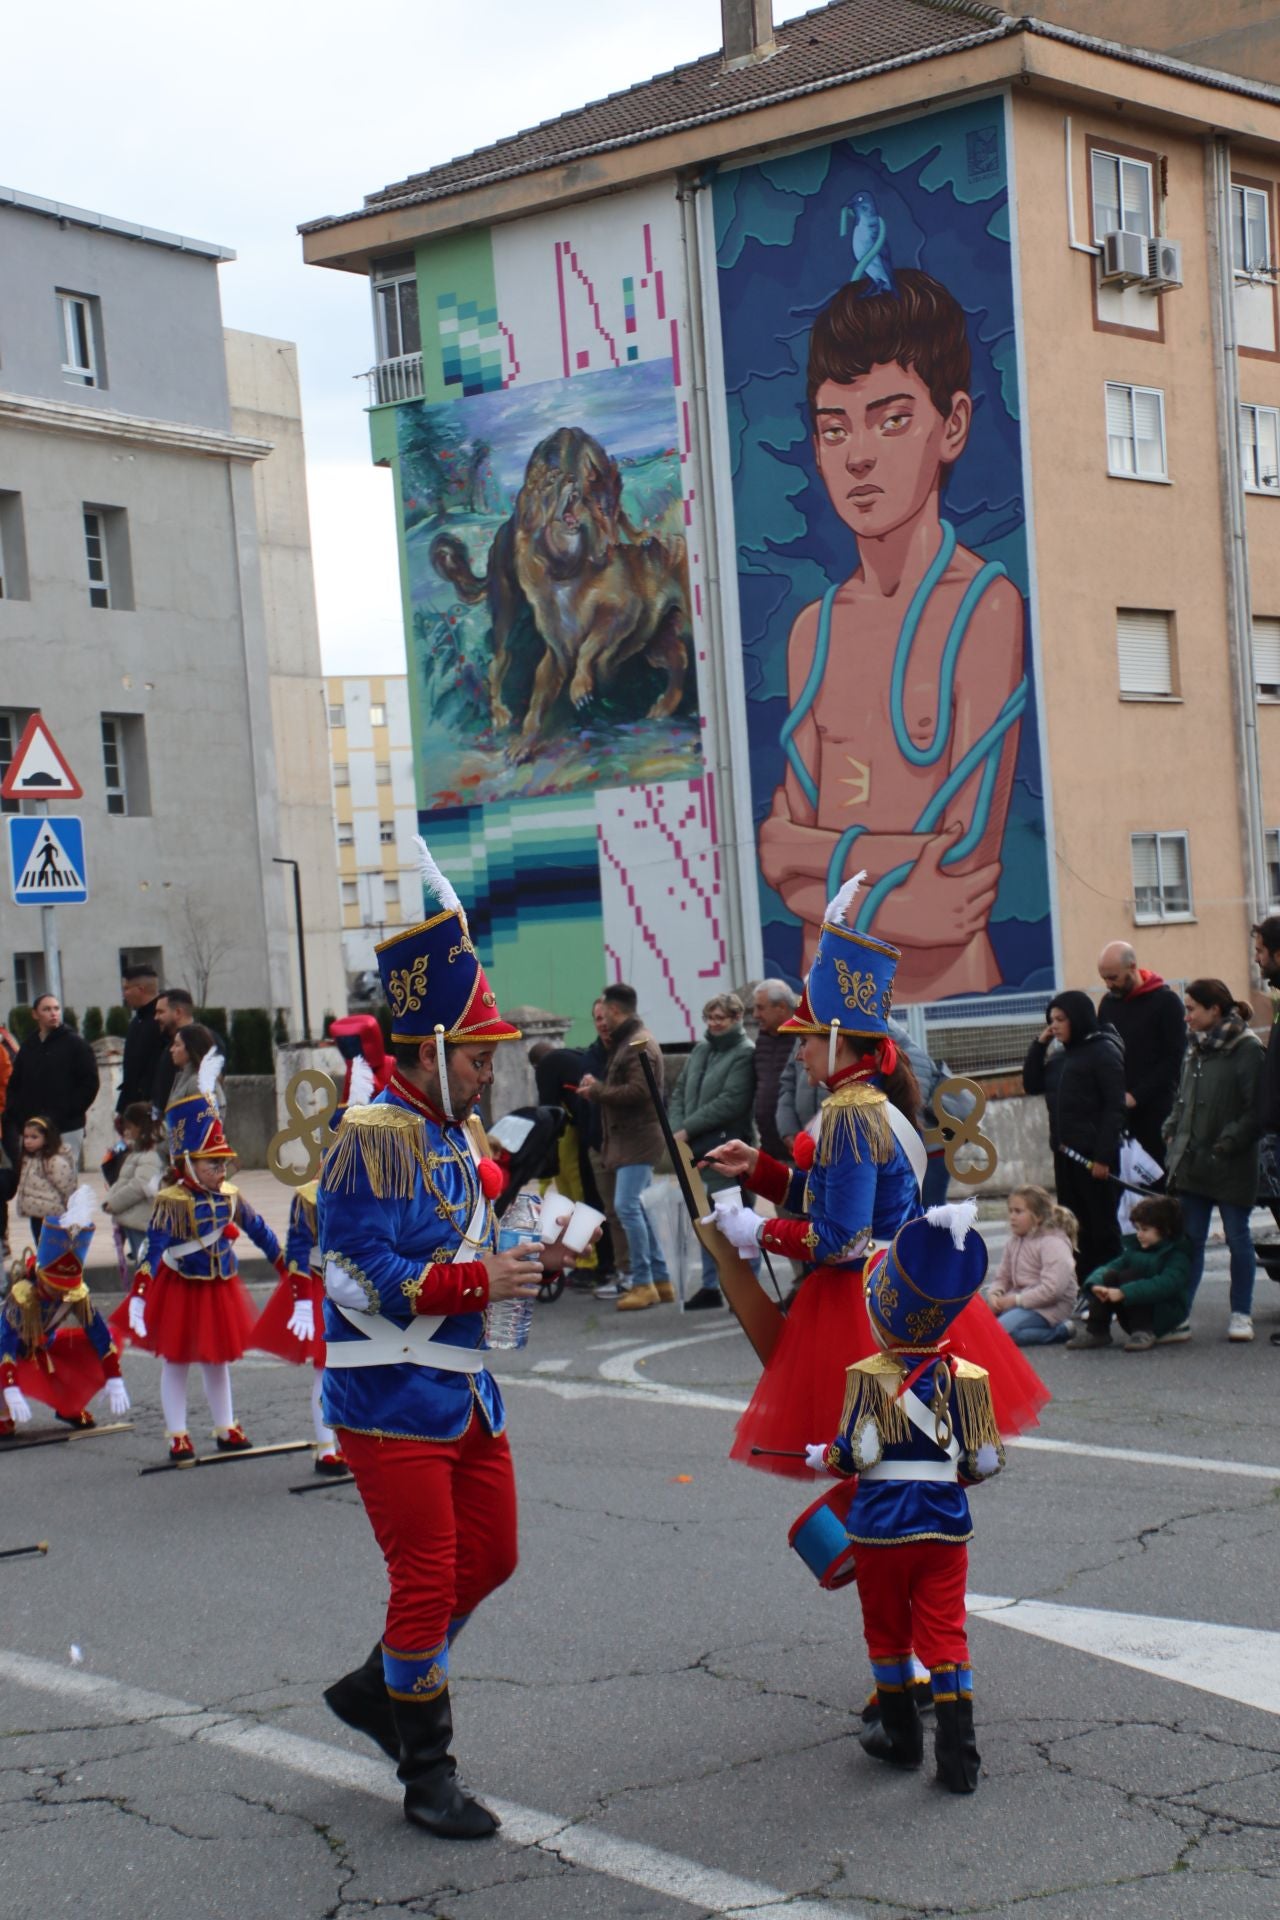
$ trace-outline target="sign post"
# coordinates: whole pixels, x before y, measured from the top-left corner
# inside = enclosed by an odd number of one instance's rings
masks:
[[[80,799],[84,793],[39,712],[30,717],[0,789],[0,799],[36,802],[36,834],[13,832],[35,824],[25,816],[10,816],[10,851],[15,902],[40,904],[46,990],[63,999],[55,908],[48,896],[51,892],[68,902],[88,899],[84,879],[82,823],[59,820],[56,829],[42,825],[49,819],[49,799]],[[78,847],[69,860],[61,829],[74,826]],[[28,888],[21,884],[29,876],[36,884]]]

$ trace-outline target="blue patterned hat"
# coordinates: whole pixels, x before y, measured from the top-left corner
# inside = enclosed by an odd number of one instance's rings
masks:
[[[425,893],[437,901],[441,910],[378,945],[376,955],[383,989],[392,1013],[392,1042],[411,1042],[429,1039],[439,1031],[446,1042],[485,1045],[521,1039],[521,1032],[502,1017],[470,937],[465,912],[455,890],[435,863],[421,838],[416,840]]]
[[[889,1035],[888,1020],[892,1004],[892,987],[901,950],[871,936],[855,932],[846,923],[846,915],[866,874],[860,873],[845,884],[827,908],[817,947],[798,1008],[779,1031],[800,1034],[829,1033],[835,1028],[849,1036],[882,1039]]]
[[[36,1250],[35,1261],[38,1276],[47,1285],[60,1291],[72,1291],[83,1283],[84,1264],[94,1232],[93,1218],[95,1199],[92,1189],[82,1184],[71,1196],[65,1211],[60,1217],[44,1219]]]
[[[866,1277],[867,1304],[875,1333],[884,1348],[924,1352],[939,1345],[950,1326],[981,1287],[988,1270],[987,1246],[976,1227],[977,1203],[970,1201],[930,1208],[925,1215],[908,1221],[898,1232],[883,1259],[870,1268]]]

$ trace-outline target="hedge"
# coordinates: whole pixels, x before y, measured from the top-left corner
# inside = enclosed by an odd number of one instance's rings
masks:
[[[231,1017],[229,1036],[230,1049],[229,1072],[238,1075],[271,1075],[274,1071],[274,1057],[271,1016],[264,1008],[233,1010]]]
[[[102,1039],[104,1032],[104,1020],[101,1008],[92,1006],[86,1009],[83,1028],[83,1036],[90,1044]]]

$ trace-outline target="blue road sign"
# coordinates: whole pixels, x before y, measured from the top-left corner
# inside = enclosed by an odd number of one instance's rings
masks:
[[[87,902],[88,894],[85,866],[83,824],[79,817],[10,816],[7,820],[12,890],[14,903],[52,906]]]

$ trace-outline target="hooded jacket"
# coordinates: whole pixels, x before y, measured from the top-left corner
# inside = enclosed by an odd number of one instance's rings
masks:
[[[1244,1026],[1212,1050],[1193,1043],[1188,1047],[1177,1097],[1167,1124],[1169,1182],[1174,1191],[1203,1195],[1216,1202],[1252,1207],[1258,1191],[1259,1088],[1264,1068],[1264,1050],[1256,1035]]]
[[[1112,1027],[1100,1027],[1092,1000],[1082,991],[1068,990],[1056,995],[1049,1005],[1061,1011],[1070,1023],[1070,1037],[1063,1050],[1056,1088],[1046,1086],[1045,1059],[1050,1042],[1035,1039],[1024,1061],[1023,1078],[1026,1091],[1047,1095],[1051,1135],[1057,1148],[1069,1147],[1090,1161],[1110,1166],[1114,1162],[1126,1115],[1123,1042]]]
[[[1125,1091],[1134,1098],[1129,1128],[1146,1146],[1153,1134],[1157,1143],[1177,1090],[1186,1043],[1185,1013],[1181,998],[1157,973],[1140,968],[1138,984],[1125,995],[1104,994],[1096,1013],[1100,1026],[1114,1028],[1123,1043]]]

